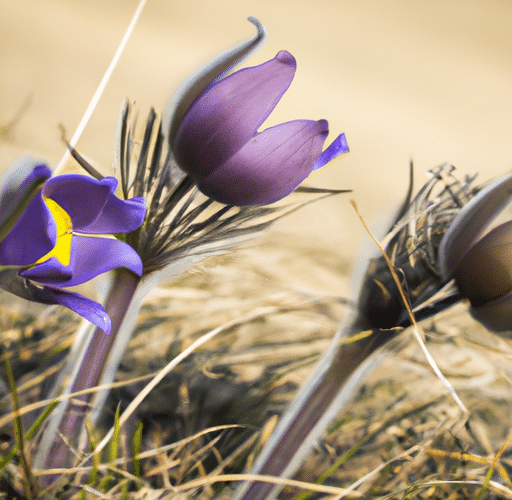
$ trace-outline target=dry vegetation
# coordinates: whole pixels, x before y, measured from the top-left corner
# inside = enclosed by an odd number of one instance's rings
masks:
[[[111,461],[109,446],[95,461],[92,468],[68,475],[59,498],[199,499],[230,498],[232,474],[247,472],[253,457],[300,384],[348,312],[351,304],[340,296],[320,296],[316,290],[330,279],[328,289],[348,290],[348,267],[334,255],[315,255],[297,241],[292,248],[276,235],[263,238],[256,247],[241,249],[209,261],[185,276],[181,281],[155,290],[148,298],[140,316],[138,327],[121,367],[103,419],[91,434],[97,442],[114,423],[117,406],[122,412],[153,375],[204,333],[238,318],[253,318],[233,324],[180,363],[144,400],[120,431],[116,461]],[[468,316],[462,304],[423,324],[431,352],[471,413],[464,415],[432,372],[410,332],[405,330],[388,349],[382,362],[362,385],[352,403],[338,417],[295,479],[304,482],[321,481],[323,491],[307,492],[305,486],[288,486],[281,494],[281,499],[332,498],[406,499],[512,498],[510,447],[512,384],[509,362],[512,352],[506,341],[486,332]],[[79,320],[62,308],[50,310],[19,302],[2,293],[1,327],[4,351],[9,354],[22,408],[41,400],[70,343]],[[22,498],[24,474],[17,456],[4,468],[1,483],[5,498]],[[3,420],[0,448],[4,456],[14,444],[13,417]],[[1,412],[5,416],[12,410],[5,373],[2,382]],[[25,431],[34,421],[37,411],[23,415]],[[141,451],[133,451],[134,435]],[[36,443],[26,443],[27,455]],[[308,272],[296,273],[298,267]]]
[[[303,239],[280,235],[276,228],[253,244],[200,264],[178,281],[154,290],[147,298],[134,335],[117,376],[102,419],[91,433],[91,439],[97,443],[114,424],[117,408],[122,412],[156,373],[202,335],[222,325],[232,324],[178,365],[138,406],[111,445],[82,470],[63,474],[58,499],[201,500],[232,498],[234,474],[247,473],[258,451],[303,380],[350,311],[350,287],[353,262],[343,253],[319,252],[319,246]],[[363,383],[348,407],[339,414],[291,484],[281,492],[281,500],[361,498],[399,500],[512,499],[512,348],[507,340],[491,334],[473,320],[461,304],[422,324],[429,350],[470,411],[464,415],[430,368],[409,329],[388,345],[382,361]],[[433,86],[422,67],[416,85],[419,97],[416,103],[393,78],[375,77],[375,65],[368,65],[372,74],[358,74],[358,95],[343,99],[343,117],[350,117],[350,106],[357,108],[358,123],[364,124],[365,150],[381,165],[392,165],[396,156],[385,157],[397,144],[382,149],[384,125],[377,122],[372,97],[380,93],[383,104],[398,99],[386,86],[387,80],[400,95],[399,114],[409,109],[417,129],[413,145],[395,131],[404,129],[388,125],[389,113],[382,113],[392,137],[399,135],[401,148],[416,152],[421,145],[430,160],[434,139],[425,141],[423,134],[432,132],[431,116],[443,115],[443,125],[437,132],[450,146],[449,152],[486,155],[482,168],[501,170],[503,162],[486,156],[509,149],[508,141],[496,148],[509,126],[502,100],[506,97],[491,85],[508,81],[506,58],[496,58],[500,72],[491,72],[489,46],[475,47],[456,24],[447,22],[447,32],[474,54],[484,53],[485,69],[476,70],[456,51],[432,74],[444,76],[431,102],[427,97]],[[15,446],[16,421],[5,361],[8,357],[16,385],[25,433],[43,409],[28,409],[39,404],[65,360],[80,318],[63,308],[45,308],[0,291],[0,322],[2,358],[0,365],[0,457],[6,457]],[[469,107],[462,81],[476,81],[480,71],[484,87],[499,97],[498,113],[466,122],[478,124],[479,142],[487,147],[474,148],[474,129],[454,126]],[[27,471],[18,452],[0,473],[0,499],[25,498]],[[54,123],[72,123],[72,119],[60,116],[45,129],[37,119],[25,135],[44,144],[55,141]],[[23,103],[16,112],[1,114],[0,143],[7,144],[15,135],[15,126],[26,110]],[[454,96],[437,93],[451,88],[447,70],[457,60],[453,88],[462,96],[455,108],[444,109]],[[396,44],[407,59],[407,73],[415,74],[409,60],[422,61],[417,52],[408,52],[411,38],[399,38]],[[67,65],[61,65],[68,74],[62,79],[70,89],[63,108],[75,106],[77,89]],[[436,38],[426,38],[429,51],[439,42],[440,50],[431,52],[443,63],[447,40],[434,31]],[[354,24],[365,40],[375,31],[380,49],[383,32]],[[415,39],[423,39],[418,26],[430,31],[433,25],[421,19],[410,31]],[[489,110],[493,109],[477,86],[470,90]],[[25,457],[29,457],[38,443],[32,439],[25,443]],[[372,142],[366,112],[371,116],[378,142]],[[415,115],[422,108],[428,109],[426,123]],[[466,142],[453,142],[452,129],[458,131]],[[74,56],[80,65],[80,79],[88,62]],[[332,15],[338,36],[340,15]],[[487,39],[479,31],[471,29],[475,39]],[[335,89],[344,88],[340,72]],[[429,16],[442,17],[428,5]],[[379,60],[379,66],[393,68],[393,64]],[[384,179],[377,174],[372,187]],[[312,39],[300,36],[309,47]],[[360,176],[365,183],[373,174]],[[390,17],[397,14],[386,5]],[[510,33],[506,21],[502,32]],[[461,71],[466,63],[471,73]],[[486,21],[481,15],[475,25]]]

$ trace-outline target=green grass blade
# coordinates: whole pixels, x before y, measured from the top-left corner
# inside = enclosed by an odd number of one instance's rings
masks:
[[[133,461],[133,473],[137,478],[141,478],[141,473],[139,455],[141,451],[142,445],[142,434],[143,426],[142,422],[139,422],[134,433],[132,445]]]

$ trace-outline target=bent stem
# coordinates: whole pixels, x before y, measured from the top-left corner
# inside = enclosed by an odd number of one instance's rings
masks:
[[[285,413],[263,449],[250,473],[257,474],[288,477],[302,464],[304,458],[335,416],[349,400],[358,384],[379,361],[379,357],[371,356],[376,350],[395,336],[400,329],[385,330],[371,329],[364,319],[358,317],[346,327],[338,331],[329,348],[322,357],[314,370]],[[254,482],[243,484],[237,491],[232,500],[269,500],[275,498],[282,487],[271,483]]]
[[[79,363],[79,368],[65,393],[72,393],[97,386],[102,378],[109,356],[117,339],[120,327],[131,303],[140,280],[136,275],[125,269],[116,269],[107,299],[105,308],[111,319],[112,325],[111,332],[107,336],[101,329],[96,328]],[[58,419],[50,424],[44,431],[47,445],[41,447],[40,452],[35,461],[38,467],[42,469],[50,469],[70,467],[76,459],[70,446],[76,446],[85,427],[85,421],[89,412],[90,403],[94,395],[90,393],[73,398],[61,403],[61,408],[57,410]],[[41,487],[46,487],[56,480],[56,476],[42,476]]]

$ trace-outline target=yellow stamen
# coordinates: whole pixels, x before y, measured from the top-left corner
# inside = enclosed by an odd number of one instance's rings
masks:
[[[41,263],[52,257],[56,257],[63,266],[68,266],[70,262],[70,257],[72,237],[72,220],[66,211],[52,199],[44,197],[44,200],[47,206],[54,218],[57,228],[57,239],[54,248],[48,253],[38,260],[35,264]]]

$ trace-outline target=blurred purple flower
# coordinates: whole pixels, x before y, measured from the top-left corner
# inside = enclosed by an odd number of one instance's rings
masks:
[[[328,133],[328,124],[326,120],[296,120],[256,132],[277,104],[292,82],[297,67],[293,55],[281,50],[274,59],[257,66],[243,69],[223,78],[218,78],[211,82],[190,106],[179,123],[175,133],[170,135],[171,147],[177,164],[192,178],[203,193],[220,202],[232,205],[247,205],[272,203],[284,197],[296,188],[313,171],[323,166],[335,157],[349,151],[344,134],[339,135],[323,153],[322,148]]]
[[[107,271],[121,267],[126,268],[140,276],[142,272],[142,262],[137,253],[127,244],[114,238],[97,236],[128,233],[142,225],[146,211],[146,205],[143,197],[136,197],[129,200],[122,200],[113,195],[118,183],[114,177],[106,177],[100,180],[77,174],[62,175],[50,178],[51,172],[46,165],[23,158],[18,167],[28,172],[25,178],[16,182],[5,182],[0,193],[0,208],[11,206],[17,198],[22,197],[28,186],[33,185],[34,179],[46,181],[30,200],[25,210],[19,215],[9,231],[0,242],[0,287],[27,299],[48,304],[61,304],[73,310],[107,332],[110,330],[110,319],[99,304],[77,293],[66,291],[64,287],[79,285]],[[8,218],[9,210],[2,217],[2,225]]]
[[[474,317],[488,328],[495,331],[512,331],[512,220],[498,225],[484,234],[491,223],[503,210],[512,197],[512,174],[508,174],[487,185],[463,207],[443,237],[439,251],[442,276],[447,280],[453,278],[462,297],[469,299],[471,305],[470,312]]]

